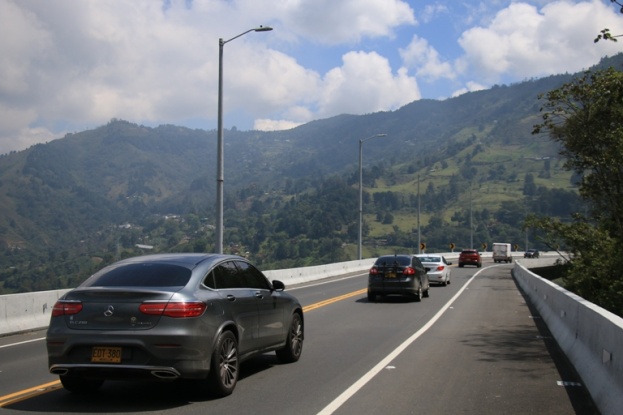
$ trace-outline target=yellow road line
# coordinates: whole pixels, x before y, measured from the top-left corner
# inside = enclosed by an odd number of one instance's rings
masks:
[[[16,403],[25,399],[36,396],[59,389],[62,387],[59,380],[48,383],[24,390],[0,397],[0,407],[2,407],[9,404]],[[303,311],[306,312],[349,298],[365,293],[367,288],[363,289],[332,298],[313,304],[303,307]]]
[[[7,395],[0,397],[0,408],[8,404],[16,403],[25,399],[32,397],[58,389],[62,387],[59,380],[57,380],[48,383],[27,389]]]
[[[334,303],[351,297],[365,293],[368,289],[366,288],[360,290],[345,294],[344,295],[332,298],[313,304],[303,307],[303,311],[306,312]]]

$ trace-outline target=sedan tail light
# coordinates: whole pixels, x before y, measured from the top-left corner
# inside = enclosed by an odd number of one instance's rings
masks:
[[[415,275],[415,269],[411,267],[408,267],[403,270],[403,275]]]
[[[201,316],[207,308],[207,304],[199,301],[193,302],[147,302],[140,305],[139,309],[142,313],[150,315],[157,315],[166,316],[174,318],[188,318]]]
[[[374,275],[378,274],[378,269],[376,267],[372,267],[369,272],[369,274]]]
[[[52,310],[51,316],[55,317],[67,315],[73,315],[79,313],[83,307],[81,301],[70,301],[59,300],[55,304]]]
[[[445,266],[441,265],[437,267],[437,271],[443,271],[445,268]]]

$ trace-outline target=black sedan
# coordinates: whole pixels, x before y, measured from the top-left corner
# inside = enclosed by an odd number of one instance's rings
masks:
[[[301,357],[304,335],[303,310],[298,300],[284,291],[284,284],[278,281],[269,282],[263,274],[244,258],[230,255],[190,254],[157,254],[126,259],[106,267],[66,294],[55,304],[46,338],[50,373],[59,374],[63,387],[72,392],[83,393],[96,391],[105,380],[128,379],[144,379],[166,381],[188,378],[215,397],[232,394],[238,379],[240,363],[251,356],[275,350],[279,362],[296,362]]]
[[[534,249],[528,249],[524,254],[524,258],[539,258],[540,254],[538,250]]]
[[[369,276],[367,294],[369,301],[374,301],[377,295],[390,295],[394,294],[411,296],[417,301],[421,301],[422,297],[429,297],[430,286],[427,274],[428,269],[423,266],[421,261],[416,256],[410,255],[389,255],[379,257],[369,271]]]

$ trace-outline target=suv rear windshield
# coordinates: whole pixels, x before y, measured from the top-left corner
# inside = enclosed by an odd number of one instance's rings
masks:
[[[157,263],[159,264],[129,264],[102,270],[88,279],[82,286],[99,287],[161,287],[184,286],[188,283],[191,275],[191,270],[177,265],[165,264]]]

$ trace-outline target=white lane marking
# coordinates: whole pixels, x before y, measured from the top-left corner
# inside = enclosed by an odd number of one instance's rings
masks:
[[[362,388],[377,374],[384,368],[388,366],[390,362],[398,356],[409,346],[430,328],[443,314],[450,306],[462,293],[480,272],[486,269],[481,269],[469,279],[467,283],[438,311],[434,317],[430,320],[419,330],[400,345],[363,376],[341,394],[333,401],[318,413],[318,415],[330,415],[334,412],[350,398]]]
[[[45,337],[41,337],[43,338],[38,338],[20,342],[16,343],[9,344],[5,345],[0,345],[0,349],[3,348],[13,346],[15,346],[32,342],[43,340],[45,340]]]

